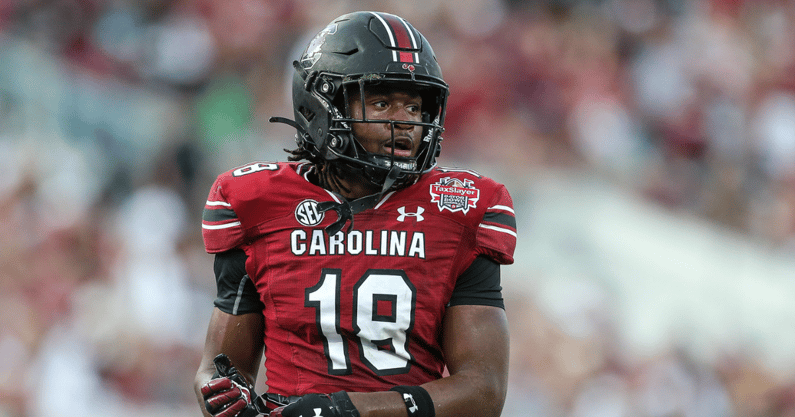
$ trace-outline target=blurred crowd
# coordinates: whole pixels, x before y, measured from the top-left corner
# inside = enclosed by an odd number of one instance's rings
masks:
[[[786,257],[795,254],[795,2],[788,0],[427,0],[422,2],[299,0],[0,0],[0,417],[91,416],[196,416],[199,410],[191,387],[214,298],[212,257],[203,252],[200,227],[201,207],[216,174],[253,160],[285,160],[283,149],[295,146],[290,128],[267,123],[268,116],[292,116],[289,89],[291,64],[308,40],[332,18],[356,9],[388,11],[407,18],[431,41],[451,90],[441,164],[473,167],[508,185],[513,194],[521,228],[517,265],[507,268],[504,284],[513,337],[511,387],[504,416],[611,416],[766,417],[795,415],[795,367],[776,367],[736,345],[713,347],[725,353],[707,360],[672,340],[650,352],[634,352],[611,315],[610,294],[585,281],[556,295],[534,290],[535,273],[522,250],[536,229],[534,181],[564,172],[611,185],[679,218],[689,218]],[[548,312],[574,299],[607,307],[589,311],[588,326],[557,320]]]

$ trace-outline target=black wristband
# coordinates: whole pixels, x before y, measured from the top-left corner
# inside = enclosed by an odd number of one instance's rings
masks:
[[[407,410],[409,417],[435,417],[435,410],[433,402],[430,396],[426,390],[419,386],[395,386],[389,390],[391,391],[395,391],[401,394]]]
[[[337,415],[344,417],[360,417],[359,412],[353,404],[347,392],[343,391],[333,393],[329,395],[332,401],[332,404],[336,407],[339,414]]]

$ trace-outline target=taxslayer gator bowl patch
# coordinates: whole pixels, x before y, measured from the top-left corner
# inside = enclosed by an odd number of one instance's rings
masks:
[[[452,212],[462,211],[465,215],[471,208],[475,208],[480,196],[480,190],[474,187],[472,180],[463,180],[456,178],[451,178],[447,177],[430,186],[431,202],[437,203],[439,210],[442,211],[446,209]]]

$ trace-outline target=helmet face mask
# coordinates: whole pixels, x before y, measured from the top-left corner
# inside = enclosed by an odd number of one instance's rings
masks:
[[[301,58],[294,63],[293,96],[294,113],[299,132],[297,139],[299,147],[328,162],[341,164],[348,170],[360,174],[368,181],[377,186],[383,185],[387,175],[397,176],[394,186],[400,187],[413,182],[418,176],[434,167],[440,151],[448,89],[432,50],[426,39],[402,18],[384,13],[358,12],[339,17],[318,34],[310,43]],[[422,121],[370,119],[362,104],[362,117],[354,120],[349,98],[355,94],[362,98],[373,87],[415,92],[422,97]],[[395,125],[413,125],[422,127],[421,141],[415,156],[409,157],[368,152],[354,136],[352,127],[354,123],[369,123],[388,124],[391,128],[394,151]]]

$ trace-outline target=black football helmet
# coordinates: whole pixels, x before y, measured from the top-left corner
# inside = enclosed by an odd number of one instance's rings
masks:
[[[328,162],[341,163],[347,169],[353,169],[376,186],[393,189],[412,183],[420,175],[434,167],[440,151],[447,99],[449,91],[434,53],[426,38],[403,18],[388,13],[361,11],[339,16],[314,37],[298,60],[293,63],[295,70],[292,86],[295,122],[273,117],[272,121],[288,122],[298,130],[296,137],[298,147]],[[366,114],[360,119],[352,119],[347,99],[354,87],[364,96],[364,87],[375,84],[389,86],[393,85],[417,91],[423,98],[422,122],[409,122],[368,119]],[[363,148],[352,134],[351,126],[353,122],[391,124],[394,142],[395,124],[413,124],[423,126],[422,140],[416,156],[411,158],[370,153]]]

